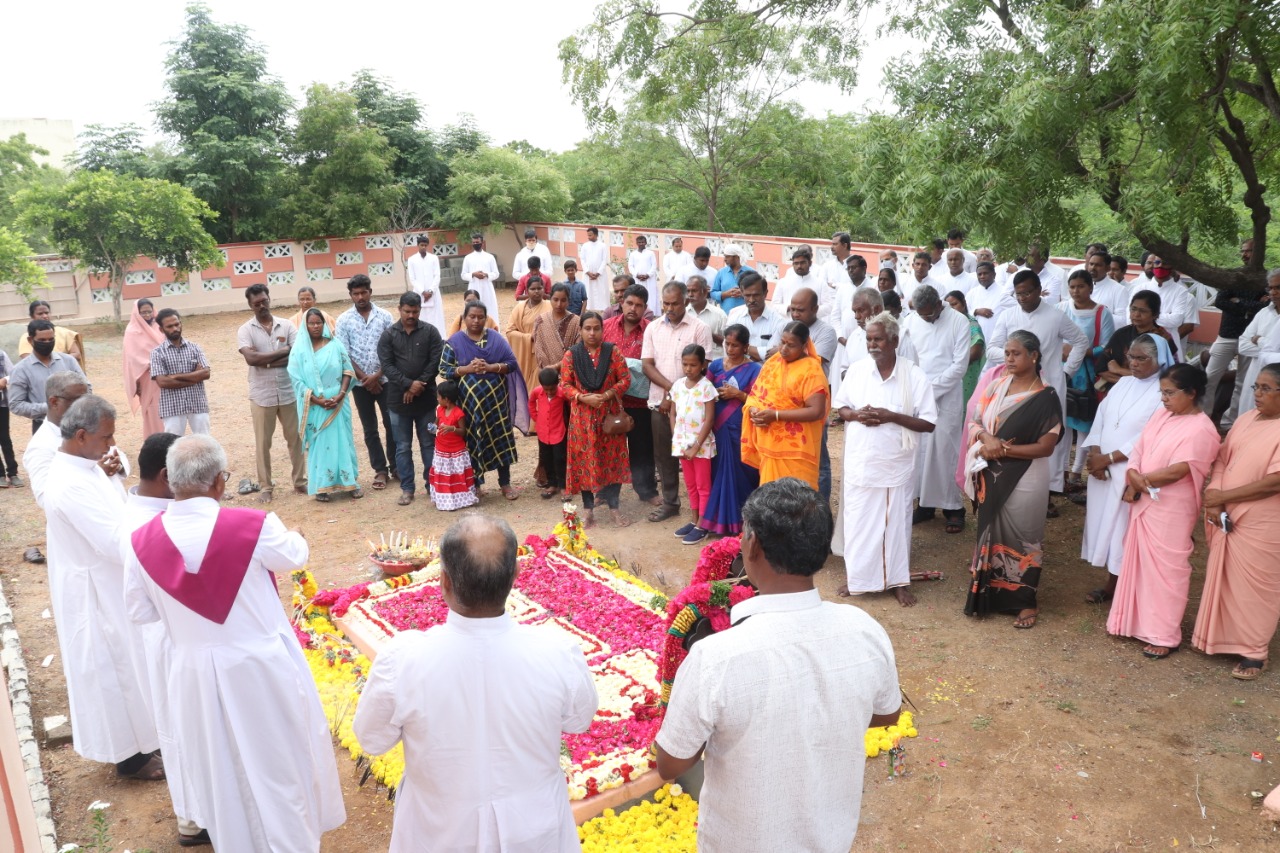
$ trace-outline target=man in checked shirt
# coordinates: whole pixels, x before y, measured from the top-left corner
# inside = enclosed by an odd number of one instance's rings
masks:
[[[183,339],[181,317],[175,309],[167,308],[159,311],[155,319],[167,340],[152,350],[150,375],[160,388],[159,409],[165,432],[181,436],[189,425],[192,433],[210,434],[209,406],[204,384],[210,377],[210,364],[199,345]]]

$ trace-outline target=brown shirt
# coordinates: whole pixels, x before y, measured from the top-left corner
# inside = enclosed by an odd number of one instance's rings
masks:
[[[295,397],[288,371],[286,358],[269,367],[248,366],[249,399],[252,403],[265,407],[295,405]],[[241,326],[237,335],[237,349],[251,348],[256,353],[264,354],[292,346],[296,337],[296,329],[290,321],[274,316],[271,331],[264,328],[255,317]]]

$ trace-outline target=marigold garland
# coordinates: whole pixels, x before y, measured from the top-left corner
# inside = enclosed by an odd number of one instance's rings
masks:
[[[695,853],[697,846],[698,803],[677,785],[665,785],[654,792],[652,800],[646,800],[620,813],[607,808],[601,816],[586,822],[577,829],[584,853]]]

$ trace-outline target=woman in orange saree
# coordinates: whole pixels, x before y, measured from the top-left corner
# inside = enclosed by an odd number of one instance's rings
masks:
[[[809,337],[809,328],[800,322],[791,322],[784,327],[778,351],[766,361],[744,405],[741,451],[742,462],[760,470],[760,485],[787,477],[797,477],[817,490],[823,421],[827,413],[829,388],[820,359]]]

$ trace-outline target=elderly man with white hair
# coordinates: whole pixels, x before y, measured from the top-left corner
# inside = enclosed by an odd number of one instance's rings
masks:
[[[273,512],[220,506],[229,474],[225,452],[210,435],[189,435],[175,442],[166,456],[167,477],[176,499],[169,509],[131,534],[123,598],[130,620],[140,625],[160,622],[171,645],[167,692],[177,746],[181,753],[186,816],[207,829],[215,849],[230,851],[319,851],[322,833],[346,821],[330,733],[314,682],[277,592],[275,574],[305,565],[310,551],[300,531],[287,529]]]
[[[87,393],[67,409],[59,424],[63,440],[47,472],[48,485],[44,494],[50,595],[67,687],[74,750],[85,759],[116,764],[118,775],[147,780],[164,779],[164,764],[157,752],[159,742],[153,718],[141,638],[123,611],[124,581],[120,544],[125,518],[124,493],[98,465],[114,444],[116,410],[104,398]]]
[[[913,486],[919,438],[933,433],[939,417],[929,376],[919,366],[898,356],[898,322],[886,311],[866,321],[865,340],[869,357],[851,365],[832,404],[845,423],[843,499],[834,535],[846,562],[846,583],[837,591],[844,596],[891,590],[902,607],[913,606],[916,601],[909,589]]]
[[[832,362],[830,373],[831,392],[833,402],[838,394],[844,373],[852,364],[867,357],[865,342],[865,325],[869,318],[884,311],[882,295],[875,286],[859,287],[853,294],[851,300],[851,309],[843,319],[842,324],[838,331],[836,355]]]
[[[963,378],[969,363],[971,327],[968,318],[948,306],[931,284],[921,284],[912,294],[915,312],[902,320],[900,355],[917,363],[929,378],[937,411],[936,430],[921,437],[916,472],[916,496],[920,502],[912,521],[919,523],[933,518],[937,509],[943,510],[947,533],[961,533],[964,528],[964,501],[955,474],[959,461],[963,417],[965,408]]]
[[[38,506],[43,507],[49,469],[62,443],[60,424],[62,417],[74,402],[89,392],[89,386],[83,374],[67,371],[61,371],[51,375],[46,383],[47,414],[39,429],[34,433],[23,454],[23,465],[27,470],[32,490],[32,495]]]

